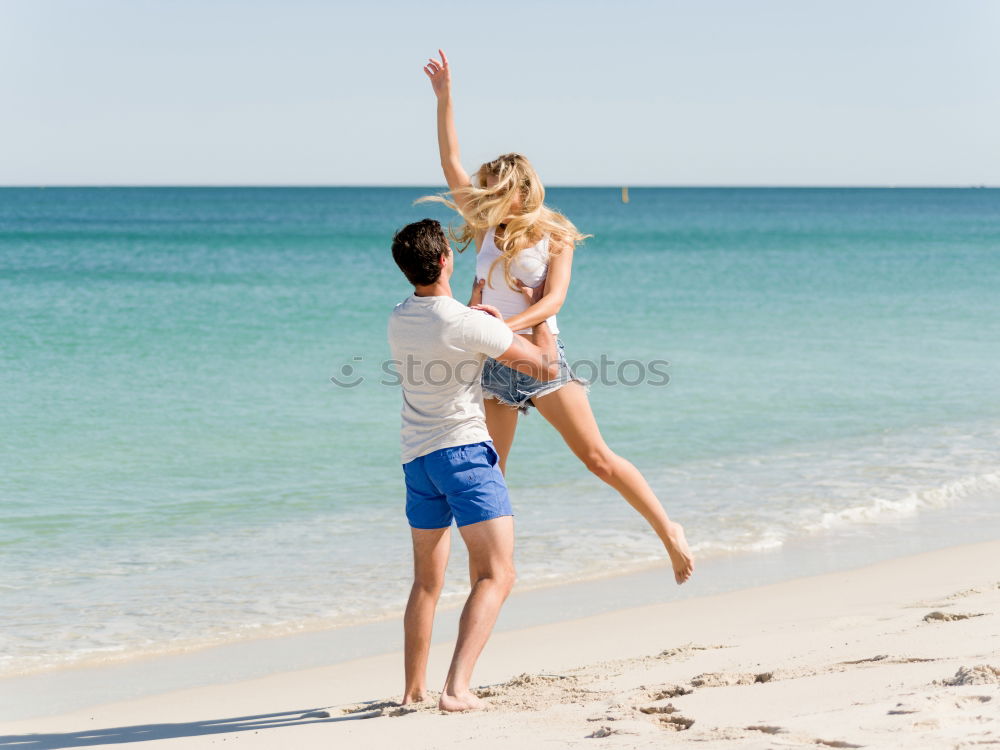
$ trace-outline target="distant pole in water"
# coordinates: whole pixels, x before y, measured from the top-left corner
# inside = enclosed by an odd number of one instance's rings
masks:
[[[622,188],[621,197],[622,202],[627,204],[629,201],[629,190],[627,186]]]

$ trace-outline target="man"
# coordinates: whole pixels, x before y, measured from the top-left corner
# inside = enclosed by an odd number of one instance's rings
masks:
[[[426,669],[435,609],[445,578],[453,517],[468,549],[472,589],[462,613],[456,647],[439,704],[442,710],[455,711],[482,708],[482,701],[469,690],[472,671],[514,582],[512,512],[507,489],[485,422],[479,376],[486,356],[544,381],[559,375],[559,361],[544,354],[552,349],[552,336],[544,322],[533,330],[535,344],[511,332],[495,309],[480,305],[470,308],[453,299],[449,283],[454,267],[453,254],[439,222],[427,219],[406,226],[393,237],[392,257],[414,287],[414,293],[394,309],[388,324],[389,342],[402,379],[402,458],[406,489],[406,513],[411,529],[414,557],[414,581],[405,614],[405,677],[404,704],[426,700]]]

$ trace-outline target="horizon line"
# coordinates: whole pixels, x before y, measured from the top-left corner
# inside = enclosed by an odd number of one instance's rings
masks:
[[[169,188],[192,189],[196,188],[225,189],[239,188],[254,189],[287,188],[292,189],[410,189],[447,190],[446,186],[411,183],[183,183],[69,183],[35,184],[0,184],[0,189],[118,189]],[[565,188],[584,189],[698,189],[997,189],[1000,184],[945,183],[941,184],[886,184],[882,183],[862,184],[843,183],[837,184],[738,184],[687,184],[621,183],[553,183],[545,187],[555,189]]]

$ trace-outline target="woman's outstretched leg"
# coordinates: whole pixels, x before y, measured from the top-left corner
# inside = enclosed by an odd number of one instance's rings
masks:
[[[694,571],[693,560],[681,525],[669,519],[663,507],[642,475],[630,462],[611,451],[602,438],[584,389],[579,383],[571,382],[555,391],[532,399],[538,411],[561,435],[574,454],[597,476],[615,489],[644,517],[660,538],[670,558],[677,583],[684,583]]]

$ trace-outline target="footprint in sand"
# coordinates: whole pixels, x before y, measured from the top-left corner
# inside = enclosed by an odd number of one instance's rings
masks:
[[[753,725],[745,727],[746,730],[757,731],[770,734],[786,733],[788,730],[778,726],[768,725]]]
[[[904,608],[919,608],[935,606],[952,606],[952,602],[956,600],[983,593],[983,589],[974,587],[968,589],[960,590],[946,596],[935,599],[923,600],[904,605]],[[995,586],[1000,589],[1000,582]]]
[[[366,707],[355,707],[348,709],[344,709],[338,710],[337,708],[321,709],[305,713],[299,719],[315,718],[320,719],[331,718],[338,714],[346,714],[358,719],[375,718],[384,715],[384,709],[379,707],[368,708]]]
[[[825,740],[817,737],[814,742],[821,745],[837,748],[861,748],[863,745],[854,744],[839,740]]]
[[[607,726],[601,726],[593,732],[585,737],[590,738],[604,738],[609,736],[613,734],[614,730]]]
[[[390,717],[398,717],[417,712],[417,708],[411,708],[404,706],[400,706],[400,707],[386,711],[383,715]]]
[[[992,701],[992,696],[984,695],[969,695],[967,696],[960,696],[957,700],[961,703],[984,703]]]
[[[971,667],[960,667],[952,678],[943,680],[943,684],[948,686],[971,685],[1000,684],[1000,668],[986,664],[982,664]]]
[[[771,682],[774,678],[774,672],[748,673],[705,673],[697,675],[689,681],[693,687],[725,687],[737,685],[744,685]]]
[[[968,589],[962,590],[949,595],[945,598],[948,600],[952,600],[966,597],[982,593],[982,589],[973,587]]]
[[[614,729],[609,726],[601,726],[589,735],[586,735],[586,738],[605,738],[614,735],[636,735],[640,732],[617,728]]]
[[[647,695],[648,699],[652,701],[657,701],[678,696],[687,695],[693,693],[693,689],[678,685],[669,686],[652,690]]]
[[[523,673],[504,683],[481,687],[473,690],[479,698],[491,698],[486,710],[540,710],[551,706],[586,700],[598,700],[611,697],[606,691],[591,689],[576,676],[552,674],[533,674]]]
[[[353,715],[357,718],[397,717],[416,712],[419,708],[408,706],[404,706],[397,702],[391,701],[372,701],[341,709],[340,713],[344,715]],[[322,718],[328,718],[336,712],[335,708],[313,712],[306,716]],[[427,706],[435,705],[429,701],[424,701]]]
[[[603,714],[596,716],[586,718],[588,722],[607,721],[620,721],[623,717],[620,715],[609,713],[603,713]]]
[[[962,620],[983,616],[987,613],[949,613],[938,611],[934,611],[922,617],[924,622],[933,622],[937,621],[946,622]]]
[[[888,664],[922,663],[935,661],[935,658],[907,657],[894,657],[882,654],[876,656],[853,660],[839,662],[838,665],[859,665],[880,662],[884,662]]]
[[[641,713],[649,715],[656,714],[672,714],[677,712],[677,708],[670,704],[663,706],[648,706],[638,707],[638,709]]]
[[[677,714],[663,715],[659,719],[660,725],[664,728],[673,731],[683,731],[688,729],[695,723],[694,720]]]
[[[735,646],[714,644],[708,645],[687,644],[683,646],[666,649],[662,651],[654,658],[659,659],[669,659],[678,656],[690,655],[693,651],[699,651],[728,648],[732,648]]]
[[[399,707],[399,703],[391,701],[371,701],[342,709],[342,714],[353,714],[385,709]]]
[[[840,664],[847,665],[854,665],[866,663],[882,661],[890,658],[888,655],[880,654],[872,657],[867,657],[859,659],[839,662]]]

